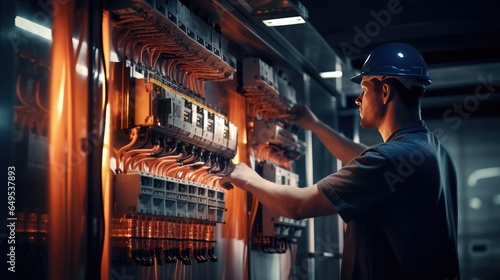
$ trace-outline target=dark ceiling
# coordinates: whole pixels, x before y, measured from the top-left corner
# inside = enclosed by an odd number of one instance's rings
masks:
[[[429,115],[440,116],[455,105],[462,106],[472,105],[476,100],[480,104],[471,116],[498,115],[500,103],[500,4],[497,0],[451,1],[427,0],[339,1],[309,0],[301,2],[309,11],[308,21],[339,56],[350,60],[355,72],[359,70],[371,50],[384,42],[399,41],[408,43],[420,50],[429,67],[433,84],[426,89],[428,98],[424,98],[423,108]],[[479,98],[481,92],[487,94],[487,100]]]
[[[421,0],[351,1],[337,1],[309,0],[303,2],[309,12],[309,21],[339,55],[350,57],[353,67],[359,69],[370,51],[379,44],[392,41],[402,41],[412,44],[422,52],[425,59],[430,66],[440,66],[475,63],[500,62],[500,3],[496,0],[456,1]]]

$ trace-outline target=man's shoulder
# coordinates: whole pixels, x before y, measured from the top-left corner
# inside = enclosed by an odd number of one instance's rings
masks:
[[[417,153],[427,155],[432,155],[434,152],[434,145],[432,137],[431,138],[429,134],[423,133],[421,134],[405,135],[405,137],[392,141],[377,144],[367,149],[365,152],[370,152],[374,151],[383,155],[388,159],[392,161],[402,156],[407,157]]]

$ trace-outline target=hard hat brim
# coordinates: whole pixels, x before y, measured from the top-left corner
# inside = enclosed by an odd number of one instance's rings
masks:
[[[353,82],[357,84],[360,84],[362,80],[363,75],[361,74],[357,74],[359,75],[354,76],[351,78],[349,79]]]

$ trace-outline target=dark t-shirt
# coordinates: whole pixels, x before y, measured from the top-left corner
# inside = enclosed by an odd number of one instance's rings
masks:
[[[448,152],[428,129],[423,121],[408,123],[392,134],[387,141],[369,148],[339,171],[319,181],[318,187],[332,203],[347,225],[341,272],[343,279],[459,279],[459,274],[456,244],[457,237],[456,174]]]

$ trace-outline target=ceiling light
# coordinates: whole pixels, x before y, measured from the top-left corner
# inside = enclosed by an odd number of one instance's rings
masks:
[[[16,16],[15,21],[15,25],[20,28],[27,31],[39,36],[48,40],[52,40],[52,31],[48,28],[28,20],[22,17],[18,16]]]
[[[251,1],[256,3],[252,6],[254,9],[253,13],[256,19],[260,20],[266,25],[270,27],[302,24],[306,23],[306,19],[308,19],[309,15],[307,8],[301,3],[297,0],[268,0],[264,1]]]
[[[320,76],[325,79],[332,78],[338,78],[342,77],[342,71],[328,71],[326,72],[322,72],[321,71]]]
[[[295,16],[293,17],[289,17],[279,18],[269,19],[263,20],[263,22],[266,26],[270,27],[279,26],[293,25],[297,24],[301,24],[305,23],[305,20],[300,16]]]

